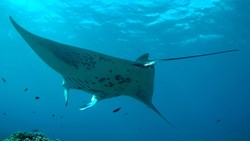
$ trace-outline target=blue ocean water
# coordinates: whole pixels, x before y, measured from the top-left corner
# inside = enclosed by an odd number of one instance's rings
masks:
[[[250,0],[244,0],[155,0],[142,0],[136,1],[122,0],[118,1],[108,0],[74,0],[70,1],[58,0],[1,0],[0,5],[0,90],[0,137],[4,138],[16,131],[29,131],[37,129],[47,135],[52,139],[59,139],[63,141],[101,140],[118,141],[135,141],[139,140],[150,141],[156,140],[161,141],[250,141],[250,135],[250,39]],[[62,77],[43,62],[32,50],[12,26],[9,20],[9,16],[13,17],[16,21],[28,30],[40,36],[63,43],[88,49],[125,59],[134,60],[145,52],[150,53],[150,59],[179,57],[240,48],[240,51],[224,54],[199,58],[156,63],[155,86],[153,103],[178,129],[173,128],[167,124],[151,110],[141,103],[129,97],[119,97],[102,101],[93,107],[84,111],[79,111],[79,106],[89,101],[91,97],[88,93],[75,90],[70,91],[69,104],[65,109],[62,82]],[[112,110],[121,107],[120,111],[113,114]]]

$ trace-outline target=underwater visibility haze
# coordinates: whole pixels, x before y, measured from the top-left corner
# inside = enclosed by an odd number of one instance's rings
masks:
[[[154,140],[163,141],[232,141],[237,140],[246,141],[250,140],[250,51],[249,47],[250,43],[249,29],[250,17],[250,0],[238,0],[209,0],[205,1],[193,0],[160,0],[154,1],[150,0],[134,1],[125,0],[117,1],[108,0],[94,1],[89,0],[83,1],[78,0],[72,1],[52,0],[48,1],[36,0],[6,0],[0,2],[0,35],[0,96],[0,140],[17,131],[32,131],[44,133],[52,139],[59,139],[63,141],[74,140],[90,140],[133,141],[141,140],[150,141]],[[207,55],[205,56],[193,57],[197,55]],[[48,53],[43,49],[49,49]]]

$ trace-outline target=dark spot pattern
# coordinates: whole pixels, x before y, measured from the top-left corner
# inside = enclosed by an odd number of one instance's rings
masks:
[[[103,86],[109,87],[113,87],[114,85],[114,83],[110,82],[107,83]]]
[[[115,78],[117,81],[120,81],[122,77],[120,76],[122,75],[116,75]]]
[[[88,70],[92,70],[95,69],[96,63],[97,63],[97,59],[96,55],[91,55],[88,53],[82,53],[72,50],[74,51],[65,48],[64,46],[62,47],[61,45],[60,48],[57,44],[53,43],[45,43],[41,42],[40,44],[43,44],[45,46],[49,46],[50,48],[50,49],[54,55],[65,63],[74,67],[77,69],[80,69],[78,68],[82,67]],[[87,49],[86,52],[88,52]]]
[[[101,78],[100,77],[99,82],[103,82],[107,79],[105,78]]]
[[[115,80],[119,81],[116,83],[120,84],[129,83],[133,80],[132,79],[128,77],[124,78],[126,77],[122,77],[122,75],[116,75],[115,78]]]

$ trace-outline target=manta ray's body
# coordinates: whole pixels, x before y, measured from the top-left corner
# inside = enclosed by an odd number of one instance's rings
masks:
[[[10,17],[12,23],[16,29],[24,39],[37,54],[41,59],[57,72],[62,75],[63,79],[64,92],[66,103],[68,103],[68,94],[69,89],[77,89],[85,91],[93,95],[90,103],[84,105],[79,109],[83,110],[92,106],[98,101],[122,95],[129,96],[140,101],[149,107],[159,115],[172,126],[174,126],[152,105],[152,99],[154,88],[154,75],[155,71],[154,64],[158,61],[163,61],[161,60],[148,60],[149,54],[144,54],[135,61],[131,61],[110,56],[92,51],[63,44],[47,39],[40,37],[29,32],[20,26]],[[197,57],[227,52],[230,52],[228,51],[214,53],[178,58],[164,59],[162,60],[173,60]],[[234,49],[229,51],[235,51]]]

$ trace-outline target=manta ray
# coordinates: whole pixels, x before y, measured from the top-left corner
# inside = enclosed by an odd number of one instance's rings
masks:
[[[34,34],[28,31],[15,22],[12,17],[9,18],[15,28],[26,42],[43,61],[63,77],[64,96],[65,100],[65,107],[68,103],[69,91],[71,89],[77,89],[93,94],[90,102],[80,107],[80,110],[84,110],[94,105],[98,102],[110,98],[118,97],[122,95],[131,97],[141,102],[147,106],[160,116],[164,120],[173,127],[176,127],[160,113],[152,103],[152,99],[154,90],[154,86],[155,64],[158,62],[191,58],[224,53],[228,52],[237,51],[237,49],[224,51],[198,55],[174,58],[163,59],[149,60],[149,54],[147,53],[143,54],[134,61],[127,60],[111,56],[85,49],[64,44],[41,37]]]

